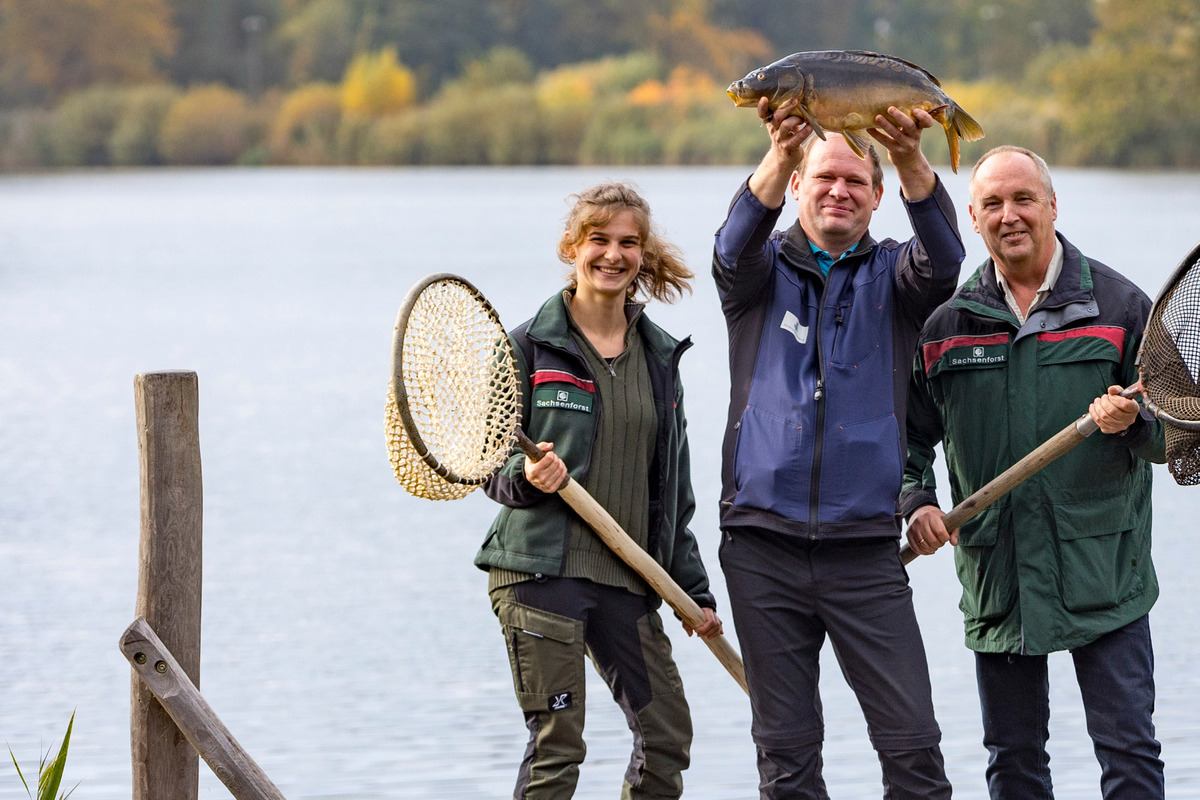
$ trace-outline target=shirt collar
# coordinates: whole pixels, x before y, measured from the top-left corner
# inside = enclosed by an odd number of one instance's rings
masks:
[[[1042,303],[1052,290],[1062,270],[1064,259],[1064,251],[1061,241],[1055,238],[1055,249],[1046,271],[1044,281],[1037,291],[1029,309],[1030,314]],[[1008,307],[1021,324],[1025,322],[1028,315],[1022,314],[1008,283],[1001,270],[996,267],[995,272],[997,283]]]
[[[814,243],[810,241],[809,244],[818,265],[823,275],[828,275],[832,265],[848,255],[856,249],[858,242],[857,242],[835,259],[829,252],[820,248]]]

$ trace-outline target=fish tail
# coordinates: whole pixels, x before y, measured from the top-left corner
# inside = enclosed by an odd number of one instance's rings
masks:
[[[952,103],[949,115],[958,136],[967,142],[975,141],[984,138],[985,134],[980,124],[969,114],[957,104]]]
[[[928,112],[932,118],[940,124],[944,129],[948,144],[952,171],[957,173],[960,157],[960,151],[957,131],[954,124],[954,109],[958,107],[947,104],[943,104],[930,109]]]
[[[957,172],[960,159],[960,151],[959,140],[975,141],[984,137],[983,129],[975,119],[952,100],[948,108],[939,109],[933,116],[942,124],[945,130],[950,152],[952,171]]]
[[[945,128],[950,154],[951,167],[953,172],[957,173],[960,160],[960,155],[959,138],[956,131],[951,124],[944,127]]]

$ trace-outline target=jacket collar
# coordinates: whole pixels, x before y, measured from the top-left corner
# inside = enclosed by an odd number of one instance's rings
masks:
[[[826,280],[818,265],[809,239],[798,220],[785,232],[780,249],[781,254],[788,264],[799,270],[813,273],[822,280]],[[845,259],[857,258],[870,252],[876,243],[868,231],[856,244],[851,252],[845,255]],[[834,263],[840,263],[842,258]]]
[[[529,337],[556,348],[581,355],[570,335],[565,293],[560,293],[548,299],[535,314],[531,320],[527,330]],[[692,343],[690,337],[682,341],[676,339],[646,317],[644,304],[633,303],[634,322],[648,351],[664,363],[678,351],[689,348]]]
[[[1086,257],[1059,233],[1055,233],[1063,247],[1063,262],[1061,274],[1042,304],[1031,313],[1021,328],[1018,338],[1034,328],[1056,330],[1081,319],[1093,318],[1099,314],[1094,296],[1091,269]],[[964,283],[950,303],[951,308],[1016,324],[1017,320],[1008,308],[996,278],[996,269],[993,260],[989,258]]]

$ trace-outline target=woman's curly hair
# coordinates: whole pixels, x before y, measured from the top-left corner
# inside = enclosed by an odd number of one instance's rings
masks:
[[[638,227],[642,245],[642,261],[637,275],[629,290],[629,299],[638,299],[638,295],[669,303],[691,290],[690,281],[695,275],[686,267],[680,249],[660,236],[652,225],[649,205],[630,184],[619,182],[601,183],[567,198],[575,202],[565,221],[565,231],[556,249],[560,260],[573,267],[576,248],[583,243],[592,229],[606,225],[617,213],[628,210],[632,213]],[[573,269],[569,277],[570,288],[574,288],[576,284]]]

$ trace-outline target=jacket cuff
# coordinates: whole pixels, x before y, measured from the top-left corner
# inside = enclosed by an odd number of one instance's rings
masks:
[[[913,512],[922,507],[928,505],[939,506],[936,491],[921,489],[914,489],[904,492],[901,496],[898,503],[898,512],[906,522]]]
[[[1129,449],[1136,449],[1148,441],[1152,433],[1152,424],[1149,411],[1141,409],[1132,424],[1124,430],[1114,435]]]
[[[957,224],[957,216],[951,199],[939,176],[934,189],[929,197],[916,201],[909,201],[901,196],[913,230],[926,253],[935,266],[939,265],[948,270],[952,267],[955,283],[966,251]]]

